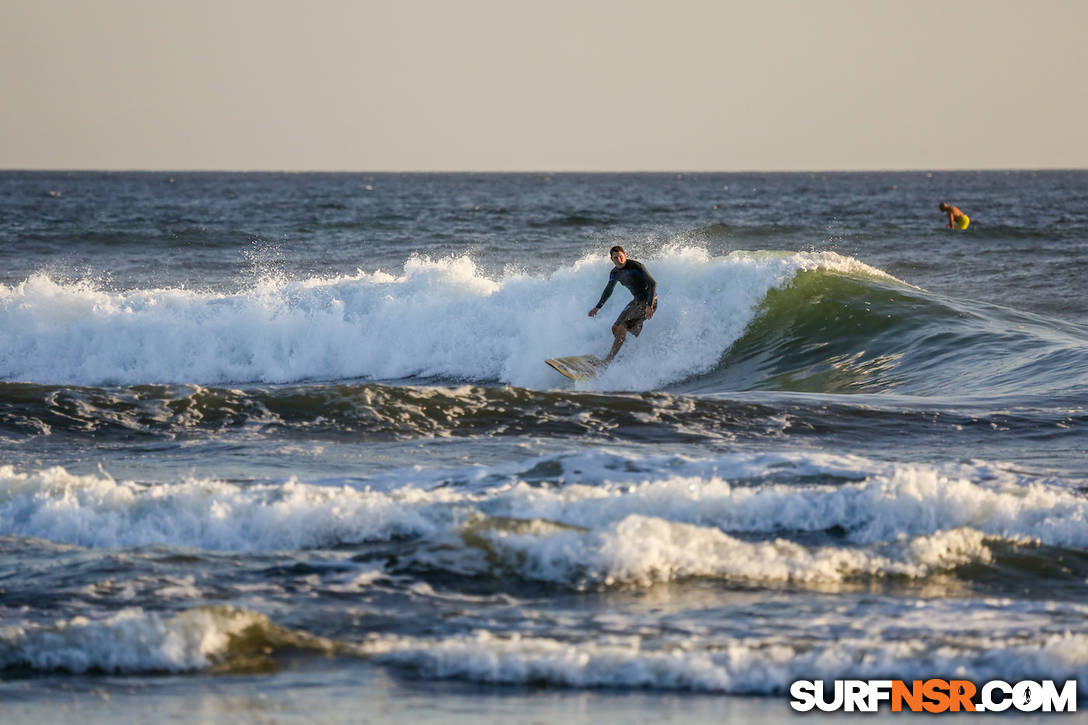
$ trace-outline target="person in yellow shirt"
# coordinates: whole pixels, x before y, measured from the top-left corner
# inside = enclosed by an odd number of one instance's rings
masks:
[[[966,230],[970,222],[970,218],[958,208],[950,205],[945,202],[941,202],[938,209],[947,214],[949,221],[945,228],[954,228],[960,230]]]

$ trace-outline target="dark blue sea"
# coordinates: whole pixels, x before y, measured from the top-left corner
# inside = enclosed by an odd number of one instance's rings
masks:
[[[1088,171],[723,174],[347,174],[0,172],[0,719],[5,723],[77,722],[698,721],[790,719],[788,688],[795,679],[1075,679],[1088,692]],[[587,316],[609,278],[608,248],[619,243],[657,278],[659,311],[597,379],[574,383],[545,366],[545,358],[609,351],[611,322],[630,298],[620,287],[596,319]],[[941,200],[971,216],[967,231],[946,230]]]

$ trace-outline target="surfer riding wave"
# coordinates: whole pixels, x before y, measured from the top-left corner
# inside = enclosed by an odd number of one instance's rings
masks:
[[[628,258],[622,246],[615,246],[610,249],[610,257],[614,265],[610,273],[609,280],[596,306],[589,311],[588,315],[593,318],[611,296],[617,282],[627,288],[633,294],[633,299],[621,312],[612,326],[614,340],[611,350],[602,362],[607,363],[612,361],[624,343],[628,332],[636,336],[640,334],[645,321],[652,318],[657,308],[656,282],[642,263]]]

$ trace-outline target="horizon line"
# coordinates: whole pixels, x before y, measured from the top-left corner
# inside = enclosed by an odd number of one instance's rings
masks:
[[[643,175],[664,174],[687,175],[735,174],[783,174],[918,173],[1088,171],[1088,167],[1039,166],[1035,167],[1020,167],[894,168],[834,169],[761,169],[719,170],[694,170],[676,169],[654,170],[645,169],[629,170],[592,170],[588,169],[548,170],[521,169],[517,170],[482,169],[381,169],[377,170],[325,169],[278,169],[200,168],[187,169],[165,168],[24,167],[0,167],[0,173],[161,173],[190,174],[200,173],[279,174],[370,174],[381,175],[404,174],[432,175],[447,174],[479,174],[496,175],[505,174],[536,175],[617,175],[624,174]]]

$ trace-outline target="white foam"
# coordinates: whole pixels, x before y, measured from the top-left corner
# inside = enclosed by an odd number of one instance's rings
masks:
[[[95,669],[111,672],[182,671],[208,669],[226,650],[232,637],[249,627],[267,625],[267,619],[253,612],[226,608],[205,608],[189,610],[174,616],[165,616],[131,607],[101,621],[78,617],[50,627],[16,627],[0,632],[0,666],[27,666],[40,670],[62,669],[77,673]]]
[[[581,586],[646,585],[694,577],[760,582],[837,583],[858,575],[920,577],[973,561],[987,561],[991,558],[982,533],[964,528],[897,542],[893,545],[868,549],[830,546],[808,547],[781,538],[755,542],[743,541],[712,528],[670,522],[663,519],[632,515],[618,522],[589,531],[556,530],[555,525],[533,522],[512,532],[501,527],[479,533],[489,543],[491,552],[506,566],[526,578]]]
[[[119,673],[204,671],[220,665],[230,668],[233,645],[248,632],[257,632],[272,649],[286,645],[415,668],[426,678],[455,678],[484,683],[547,684],[581,688],[595,687],[673,689],[739,694],[783,693],[795,679],[897,678],[922,680],[945,672],[976,681],[1032,679],[1079,680],[1082,692],[1088,684],[1088,634],[1081,632],[1023,634],[1024,619],[986,621],[989,632],[963,632],[956,605],[943,606],[938,599],[936,605],[920,601],[916,617],[924,619],[917,634],[908,609],[905,620],[840,621],[843,633],[832,638],[805,636],[799,642],[794,631],[755,636],[673,633],[614,635],[602,632],[589,637],[559,639],[548,636],[499,635],[486,631],[431,637],[371,634],[360,641],[332,641],[301,631],[283,629],[256,612],[225,607],[197,608],[172,616],[131,608],[97,621],[79,617],[49,625],[29,625],[0,628],[0,667],[27,667],[41,671],[64,670],[79,673],[95,670]]]
[[[0,379],[59,384],[89,384],[280,382],[353,378],[390,379],[421,375],[499,381],[521,386],[546,387],[563,384],[541,361],[552,356],[607,352],[611,341],[609,323],[628,301],[621,288],[595,320],[585,315],[604,287],[610,265],[601,253],[543,277],[508,271],[495,280],[484,275],[468,256],[441,260],[412,257],[397,276],[379,271],[332,279],[264,279],[253,287],[229,293],[173,289],[111,291],[88,282],[63,284],[39,273],[14,286],[0,285]],[[824,268],[845,274],[882,275],[877,270],[831,252],[786,254],[736,253],[715,259],[698,249],[674,248],[646,261],[659,283],[661,306],[657,315],[596,386],[647,389],[712,367],[744,329],[768,290],[788,283],[800,269]]]
[[[519,481],[487,510],[494,514],[561,521],[575,526],[592,527],[615,522],[632,515],[652,516],[731,531],[772,532],[784,530],[821,531],[840,526],[851,541],[864,544],[969,527],[989,535],[1012,540],[1029,539],[1056,546],[1088,547],[1088,499],[1048,478],[1014,474],[992,464],[912,464],[872,461],[860,457],[813,453],[739,454],[700,461],[661,457],[580,455],[564,460],[564,477],[569,483],[560,488],[544,488]],[[793,483],[796,479],[822,476],[848,480],[834,483]]]
[[[1088,684],[1088,634],[1056,635],[1025,643],[1022,637],[1014,636],[982,642],[952,642],[935,648],[929,639],[886,639],[879,636],[846,637],[833,642],[806,640],[801,645],[784,638],[723,639],[708,647],[706,641],[684,640],[658,645],[641,637],[603,637],[590,641],[563,641],[544,637],[498,636],[482,631],[467,635],[437,639],[385,636],[373,636],[360,650],[380,661],[417,668],[425,677],[463,679],[476,682],[594,687],[674,689],[737,694],[783,694],[796,679],[824,679],[875,678],[928,679],[938,673],[951,673],[976,681],[1029,679],[1079,680],[1082,692]]]
[[[981,463],[939,466],[895,463],[817,453],[735,454],[702,460],[598,453],[547,459],[560,465],[568,482],[561,486],[531,484],[510,473],[510,464],[448,472],[412,468],[380,474],[380,491],[357,483],[256,482],[248,485],[196,478],[148,485],[116,480],[106,474],[74,475],[60,468],[26,473],[0,466],[0,533],[91,547],[168,546],[237,551],[294,550],[411,536],[421,540],[411,557],[446,570],[481,574],[512,570],[522,577],[578,586],[647,585],[691,576],[755,581],[840,582],[855,577],[925,577],[967,562],[989,562],[996,540],[1088,548],[1088,500],[1062,485]],[[440,486],[464,476],[469,483]],[[823,535],[834,526],[839,538]],[[526,460],[520,470],[536,467]]]
[[[409,487],[390,494],[297,483],[293,478],[285,483],[242,486],[226,482],[192,479],[147,487],[129,481],[118,481],[107,475],[73,475],[58,467],[32,473],[16,473],[11,466],[0,467],[0,532],[93,547],[165,545],[218,550],[292,550],[373,539],[383,540],[398,535],[423,535],[435,532],[436,522],[444,517],[442,492],[431,494]],[[440,507],[433,520],[426,515],[433,506]]]
[[[83,587],[82,593],[95,597],[109,597],[116,600],[133,601],[139,598],[152,597],[163,602],[168,599],[183,600],[201,599],[205,593],[197,586],[195,577],[166,577],[156,576],[154,577],[138,577],[123,579],[100,579]]]

